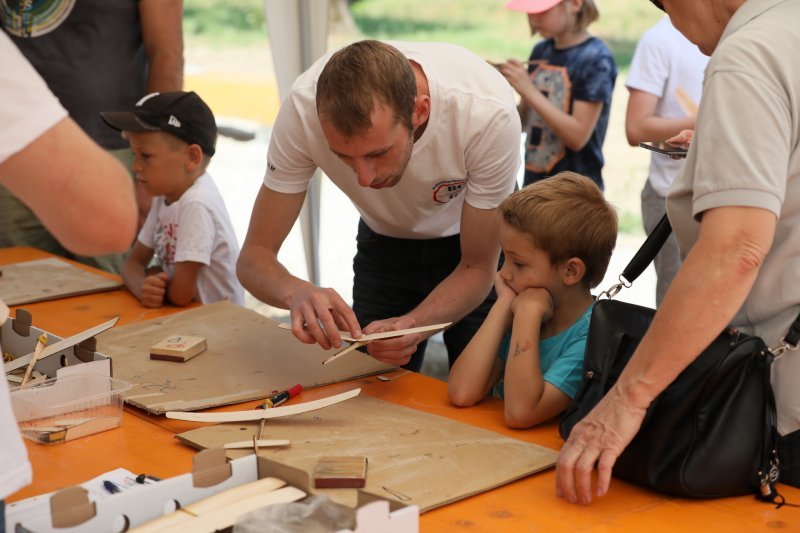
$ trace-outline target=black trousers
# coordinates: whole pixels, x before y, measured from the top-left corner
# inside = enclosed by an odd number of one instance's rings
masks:
[[[416,307],[445,278],[452,272],[459,262],[461,256],[459,235],[428,240],[400,239],[378,235],[360,219],[358,228],[357,251],[354,260],[353,308],[362,327],[373,321],[404,315]],[[467,345],[486,317],[496,298],[493,288],[483,303],[460,321],[443,333],[450,366]],[[418,372],[423,362],[427,341],[421,342],[405,368]]]
[[[780,465],[780,476],[779,481],[788,485],[800,488],[800,430],[799,430],[778,438],[778,450]],[[795,504],[800,502],[791,502]]]

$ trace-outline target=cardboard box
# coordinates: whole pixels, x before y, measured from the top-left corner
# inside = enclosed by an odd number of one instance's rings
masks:
[[[94,373],[108,377],[112,377],[112,367],[110,358],[96,351],[96,341],[92,335],[85,339],[36,362],[33,369],[45,376],[41,379],[51,378],[72,373]],[[39,335],[46,334],[49,346],[65,339],[59,336],[43,330],[32,325],[32,315],[23,309],[17,309],[15,318],[9,318],[0,328],[0,344],[3,354],[9,353],[13,358],[18,358],[34,352]],[[20,384],[9,381],[10,388]]]
[[[223,449],[210,449],[197,453],[194,473],[188,473],[107,497],[101,501],[90,501],[80,486],[64,489],[41,501],[41,511],[31,513],[30,507],[21,522],[16,521],[14,506],[7,507],[6,526],[11,532],[18,525],[34,533],[75,533],[128,530],[144,525],[177,508],[185,508],[193,503],[242,485],[270,476],[283,480],[310,495],[308,475],[304,471],[276,463],[264,457],[253,455],[227,462]],[[378,531],[389,533],[416,533],[419,528],[419,514],[416,506],[406,506],[398,502],[380,499],[373,495],[360,492],[356,515],[357,527],[353,533],[362,533]],[[193,531],[192,526],[186,526],[186,531]]]

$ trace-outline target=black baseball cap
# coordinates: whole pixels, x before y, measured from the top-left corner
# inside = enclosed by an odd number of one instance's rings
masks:
[[[100,112],[103,121],[114,129],[136,132],[161,131],[171,134],[190,144],[197,144],[209,156],[214,156],[217,133],[217,125],[212,112],[205,102],[194,92],[177,91],[177,92],[152,93],[139,100],[132,111]]]

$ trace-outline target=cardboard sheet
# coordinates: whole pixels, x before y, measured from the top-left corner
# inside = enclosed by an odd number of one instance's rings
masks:
[[[165,317],[115,328],[97,336],[98,350],[112,358],[114,376],[135,385],[124,397],[127,403],[156,414],[172,411],[188,411],[257,399],[265,398],[277,390],[284,390],[299,383],[306,389],[396,369],[360,352],[344,358],[336,364],[322,366],[322,361],[338,350],[323,350],[317,345],[307,345],[300,342],[288,331],[280,329],[277,323],[255,312],[227,302],[222,302],[188,310]],[[195,357],[182,363],[150,359],[150,347],[166,337],[177,333],[207,338],[207,349]]]
[[[68,262],[57,258],[42,259],[0,266],[0,297],[8,306],[13,306],[116,289],[123,285],[120,280],[112,280],[92,272],[87,271]]]
[[[368,470],[364,491],[408,505],[417,505],[422,512],[483,492],[553,466],[557,457],[556,451],[452,420],[365,396],[360,396],[328,408],[287,418],[268,420],[262,438],[267,439],[290,439],[290,447],[261,449],[259,454],[272,460],[303,470],[312,475],[319,457],[333,455],[367,456]],[[226,442],[241,441],[252,437],[259,429],[259,423],[230,423],[204,427],[175,436],[186,444],[200,449],[223,446]],[[356,497],[355,489],[320,489],[312,491],[327,495],[345,505],[354,506]],[[228,456],[234,458],[253,453],[252,451],[228,450]]]

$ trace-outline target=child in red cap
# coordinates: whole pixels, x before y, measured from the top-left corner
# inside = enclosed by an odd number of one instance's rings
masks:
[[[591,178],[603,189],[602,169],[603,163],[602,147],[608,124],[611,98],[617,73],[617,66],[611,53],[603,41],[591,35],[586,28],[599,17],[596,0],[512,0],[506,4],[506,8],[526,13],[532,34],[540,33],[544,39],[535,45],[528,64],[511,59],[497,67],[522,98],[519,107],[523,128],[527,132],[524,184],[529,184],[563,171],[573,171]]]

